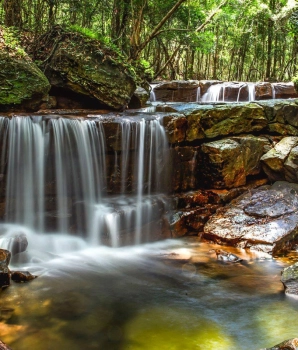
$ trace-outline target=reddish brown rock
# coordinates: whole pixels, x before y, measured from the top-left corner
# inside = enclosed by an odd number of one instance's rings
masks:
[[[272,99],[273,97],[274,92],[274,88],[271,83],[267,82],[259,82],[261,83],[256,83],[255,88],[255,99],[257,100],[268,99]]]
[[[172,190],[176,192],[179,191],[184,191],[194,189],[197,187],[197,167],[198,163],[197,159],[198,147],[176,147],[171,151],[172,159]]]
[[[273,83],[272,85],[274,89],[275,93],[275,98],[294,98],[298,97],[298,94],[292,82],[288,82],[290,83]]]
[[[179,102],[189,102],[197,100],[197,93],[199,85],[199,81],[193,80],[183,81],[185,80],[174,80],[176,81],[164,82],[154,86],[154,92],[156,101],[163,101],[168,102],[172,101]]]

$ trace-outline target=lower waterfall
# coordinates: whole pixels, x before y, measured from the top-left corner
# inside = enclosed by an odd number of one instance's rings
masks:
[[[80,237],[94,245],[106,244],[116,247],[122,244],[138,244],[151,239],[151,222],[156,226],[166,209],[165,195],[167,186],[168,144],[161,117],[153,117],[145,114],[123,117],[106,115],[87,118],[75,118],[55,116],[13,116],[12,118],[0,117],[2,160],[2,195],[4,210],[2,232],[9,232],[8,237],[30,230],[38,235],[52,234],[57,238],[58,234]]]

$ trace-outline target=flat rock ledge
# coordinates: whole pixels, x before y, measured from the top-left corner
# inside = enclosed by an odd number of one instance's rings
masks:
[[[263,186],[242,195],[234,200],[229,205],[219,209],[210,219],[206,224],[204,228],[204,237],[215,242],[227,244],[243,248],[265,252],[274,255],[278,255],[289,249],[297,243],[298,227],[298,184],[290,183],[283,181],[279,181],[270,186]]]

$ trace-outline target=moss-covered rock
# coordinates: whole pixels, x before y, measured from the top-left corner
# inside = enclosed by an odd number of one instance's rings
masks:
[[[6,29],[0,26],[0,106],[0,110],[21,109],[34,110],[38,109],[43,100],[46,99],[50,86],[48,80],[37,66],[21,48],[16,39],[12,39],[12,34]]]
[[[52,87],[59,89],[59,94],[64,91],[73,93],[82,98],[90,98],[96,100],[101,104],[117,110],[124,109],[129,102],[136,88],[136,79],[132,67],[118,54],[108,48],[97,40],[90,38],[79,33],[68,31],[58,26],[56,26],[41,38],[38,58],[43,62],[43,67]]]

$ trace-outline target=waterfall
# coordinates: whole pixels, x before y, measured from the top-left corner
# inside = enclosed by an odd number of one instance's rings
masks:
[[[248,101],[255,101],[255,83],[234,83],[226,82],[224,83],[218,83],[210,86],[207,91],[202,97],[202,102],[228,102],[226,101],[233,102],[231,101],[240,102],[240,93],[242,92],[247,96],[243,98]],[[233,93],[232,91],[236,91]]]
[[[150,84],[150,96],[149,101],[154,102],[156,102],[156,96],[154,90],[155,85]]]
[[[248,100],[250,101],[254,101],[255,99],[255,83],[248,83],[248,89],[249,95]]]
[[[223,92],[224,84],[214,84],[209,87],[207,91],[202,97],[202,102],[217,102],[221,100],[224,101],[224,94]]]
[[[3,232],[3,225],[9,225],[12,234],[11,225],[15,225],[15,232],[30,230],[41,236],[50,234],[77,235],[92,244],[106,244],[117,246],[123,243],[137,244],[150,239],[150,223],[158,221],[165,209],[164,191],[166,180],[168,143],[162,123],[162,117],[152,117],[143,112],[143,116],[78,118],[22,116],[8,118],[0,117],[0,125],[2,157],[1,163],[6,185],[4,222],[0,228]],[[117,129],[116,136],[108,128]],[[109,143],[115,137],[113,145]]]
[[[196,97],[196,101],[194,102],[199,102],[201,97],[201,89],[199,85],[197,88]]]

